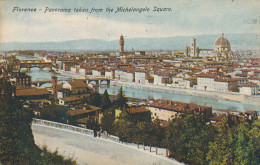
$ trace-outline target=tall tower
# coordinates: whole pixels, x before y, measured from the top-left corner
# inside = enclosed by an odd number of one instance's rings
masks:
[[[122,34],[120,37],[119,45],[120,43],[120,52],[124,52],[124,38]]]
[[[57,98],[57,78],[54,74],[51,78],[52,78],[52,89],[53,99],[56,104]]]
[[[196,39],[194,38],[191,39],[190,48],[190,53],[191,51],[190,56],[196,57]]]

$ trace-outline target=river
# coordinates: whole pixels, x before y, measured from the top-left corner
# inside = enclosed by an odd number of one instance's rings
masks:
[[[196,96],[181,94],[176,93],[168,91],[156,90],[151,90],[137,87],[133,87],[123,86],[123,90],[125,93],[125,95],[129,97],[144,98],[164,99],[173,100],[184,102],[190,102],[201,105],[211,106],[215,109],[230,109],[239,111],[243,112],[246,110],[259,110],[260,108],[258,105],[244,104],[246,103],[232,101],[228,100],[211,98],[205,97]],[[49,72],[49,68],[45,68],[42,70],[36,67],[34,67],[27,73],[32,76],[32,81],[41,80],[50,80],[53,73]],[[121,86],[111,85],[109,86],[105,85],[101,85],[100,88],[100,93],[103,93],[105,89],[107,89],[109,94],[115,95],[119,92],[118,91]],[[59,78],[57,79],[68,78],[73,78],[68,75],[64,75],[55,73],[55,75]],[[17,56],[17,58],[22,59],[39,59],[34,57]],[[48,83],[41,86],[42,87],[50,87],[51,85],[52,84]]]

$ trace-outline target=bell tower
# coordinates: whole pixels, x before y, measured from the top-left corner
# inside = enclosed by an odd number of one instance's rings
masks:
[[[51,78],[52,78],[52,92],[54,101],[56,104],[57,98],[57,78],[54,74]]]
[[[190,42],[190,49],[191,53],[190,51],[190,56],[195,57],[196,57],[196,39],[194,38],[192,38]]]
[[[120,52],[124,52],[124,38],[122,34],[120,37],[119,45],[120,43]]]

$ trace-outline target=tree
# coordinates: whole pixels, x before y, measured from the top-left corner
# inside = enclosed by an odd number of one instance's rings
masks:
[[[33,113],[24,109],[20,101],[15,98],[15,89],[7,79],[0,78],[0,164],[22,164],[26,165],[37,164],[66,164],[68,165],[76,163],[71,158],[65,159],[61,156],[56,153],[52,154],[47,159],[44,154],[49,152],[43,151],[35,144],[31,127]]]
[[[240,165],[255,164],[259,164],[260,146],[260,133],[259,129],[255,126],[250,126],[248,122],[244,121],[243,121],[236,127],[236,131],[237,133],[235,134],[236,140],[234,153],[235,155],[234,160],[234,164]]]
[[[0,136],[0,161],[5,164],[34,164],[35,162],[34,158],[41,156],[37,154],[39,150],[35,144],[30,125],[32,121],[32,113],[24,110],[21,103],[13,97],[14,93],[14,88],[8,80],[2,78],[0,81]]]
[[[53,105],[46,107],[48,108],[44,108],[41,112],[40,118],[47,120],[59,122],[61,122],[62,119],[60,119],[62,115],[60,110],[59,110],[57,105],[51,104]]]
[[[122,88],[122,85],[119,90],[117,95],[117,99],[115,103],[117,107],[121,107],[119,108],[124,109],[127,107],[127,102],[128,100],[125,96],[124,92]]]
[[[94,106],[101,107],[101,97],[99,93],[95,92],[90,96],[90,104]]]
[[[119,117],[117,117],[117,119],[114,124],[115,135],[119,137],[121,141],[132,142],[132,138],[135,133],[136,128],[136,124],[132,121],[130,116],[126,110],[122,110],[122,111]]]
[[[111,103],[107,90],[107,88],[104,92],[103,96],[102,97],[101,103],[102,109],[106,110],[107,109],[110,107],[111,107]]]
[[[234,155],[235,141],[235,128],[228,118],[224,118],[221,122],[221,124],[218,128],[218,133],[215,138],[214,141],[209,143],[209,150],[206,158],[208,162],[209,160],[209,164],[234,164],[234,160],[235,154]]]
[[[212,131],[213,127],[209,127],[203,122],[202,121],[199,116],[192,114],[184,114],[177,118],[173,119],[170,123],[169,127],[168,140],[168,148],[171,156],[180,161],[182,161],[189,164],[207,164],[206,157],[206,156],[208,149],[207,147],[209,142],[212,140],[210,137],[214,136],[214,131]]]
[[[218,134],[214,140],[214,141],[210,143],[209,147],[209,151],[207,155],[207,159],[209,162],[209,164],[235,164],[240,165],[240,164],[244,165],[249,164],[259,164],[260,138],[260,133],[258,128],[254,124],[253,126],[247,121],[243,121],[235,125],[230,125],[227,119],[224,119],[218,129]]]
[[[133,142],[138,143],[144,143],[145,145],[158,146],[162,146],[163,141],[165,138],[165,134],[166,136],[164,129],[162,128],[161,127],[158,122],[153,122],[143,121],[145,122],[140,122],[136,123],[137,126],[134,134],[133,135]]]
[[[110,109],[104,111],[103,116],[101,120],[102,125],[101,123],[101,125],[103,130],[108,132],[109,134],[113,134],[114,132],[113,126],[115,119],[115,110],[111,108],[108,108]]]

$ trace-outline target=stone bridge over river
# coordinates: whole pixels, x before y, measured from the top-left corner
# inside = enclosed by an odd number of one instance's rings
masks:
[[[176,161],[165,156],[165,149],[159,149],[156,155],[155,148],[151,148],[151,153],[149,147],[138,146],[135,144],[122,144],[117,137],[113,136],[101,135],[101,137],[93,137],[93,131],[91,130],[82,128],[59,123],[44,120],[34,119],[32,126],[33,133],[35,142],[38,146],[47,145],[49,150],[53,151],[58,148],[59,153],[65,156],[74,156],[78,164],[99,165],[103,164],[110,165],[160,165],[168,165],[183,164]]]

